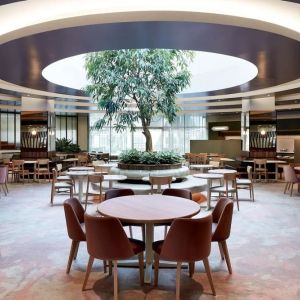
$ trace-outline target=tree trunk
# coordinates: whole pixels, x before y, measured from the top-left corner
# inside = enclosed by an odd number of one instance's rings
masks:
[[[146,151],[148,152],[152,152],[153,150],[152,142],[152,138],[151,133],[147,125],[144,125],[143,128],[143,133],[146,139]]]

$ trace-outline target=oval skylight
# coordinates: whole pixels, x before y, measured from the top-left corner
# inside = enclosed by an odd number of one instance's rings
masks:
[[[195,51],[195,58],[189,67],[192,74],[191,86],[182,91],[182,93],[193,93],[213,91],[241,85],[253,79],[257,75],[258,71],[257,67],[252,63],[243,59],[231,56],[207,52]],[[75,89],[83,89],[88,83],[84,66],[84,60],[85,54],[81,54],[57,61],[47,66],[42,72],[43,77],[47,80],[55,84]]]

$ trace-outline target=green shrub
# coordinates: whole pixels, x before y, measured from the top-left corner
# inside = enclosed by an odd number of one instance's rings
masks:
[[[72,141],[68,139],[64,138],[60,139],[56,139],[56,151],[58,152],[73,153],[77,153],[81,151],[79,145],[72,143]]]
[[[172,151],[158,152],[144,152],[133,149],[134,150],[125,151],[121,153],[119,157],[119,161],[122,163],[129,164],[172,164],[179,163],[182,161],[182,157],[178,154]]]
[[[142,154],[142,152],[135,149],[133,149],[131,150],[122,152],[119,157],[119,161],[126,164],[136,164],[140,163],[140,158]]]

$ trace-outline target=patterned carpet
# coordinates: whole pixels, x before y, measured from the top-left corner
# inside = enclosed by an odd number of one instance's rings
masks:
[[[228,245],[234,274],[228,275],[225,262],[221,260],[217,244],[213,244],[209,259],[213,273],[213,278],[217,294],[216,298],[212,296],[202,262],[196,263],[196,272],[192,280],[186,270],[182,269],[181,282],[181,299],[300,299],[300,195],[296,193],[292,198],[283,194],[284,183],[255,184],[255,193],[256,201],[253,203],[248,200],[248,191],[241,191],[240,213],[235,208],[231,235]],[[102,262],[96,260],[88,285],[88,291],[82,292],[81,289],[88,259],[85,243],[81,244],[77,260],[73,264],[70,275],[66,275],[65,271],[70,245],[70,241],[67,236],[62,204],[65,196],[60,195],[55,198],[55,206],[49,207],[50,191],[50,183],[30,184],[10,184],[10,194],[6,197],[1,194],[0,205],[0,299],[52,299],[111,299],[113,294],[113,278],[103,274]],[[151,285],[139,286],[138,269],[119,268],[119,299],[175,299],[175,269],[160,269],[159,285],[156,289]],[[161,238],[162,230],[155,233],[155,239]],[[140,238],[142,234],[137,230],[135,237]],[[90,205],[89,211],[95,210],[95,205]]]

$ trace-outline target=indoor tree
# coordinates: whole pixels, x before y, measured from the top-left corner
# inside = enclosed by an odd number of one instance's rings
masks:
[[[87,54],[85,64],[87,74],[90,84],[86,87],[86,91],[98,105],[99,109],[105,112],[104,117],[97,121],[94,127],[100,130],[104,125],[111,124],[115,128],[117,132],[124,130],[129,127],[131,131],[135,130],[137,122],[140,121],[142,125],[144,135],[146,139],[146,151],[153,151],[151,134],[149,128],[152,118],[158,114],[165,116],[170,124],[175,120],[176,114],[179,109],[175,102],[175,96],[189,85],[191,76],[188,66],[193,58],[193,53],[190,51],[158,49],[125,49],[123,50],[104,51]]]

